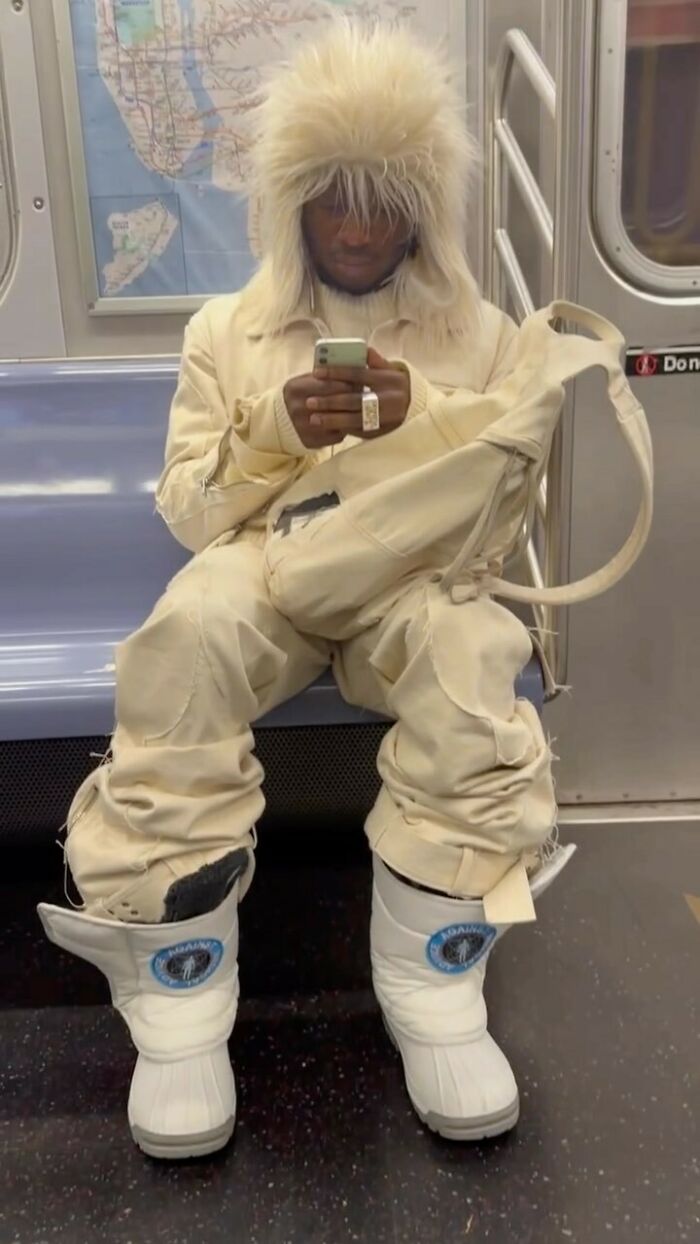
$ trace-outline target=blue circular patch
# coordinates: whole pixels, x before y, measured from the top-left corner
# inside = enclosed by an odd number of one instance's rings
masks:
[[[222,942],[217,939],[202,938],[183,942],[158,951],[151,960],[151,969],[159,983],[171,989],[190,989],[202,984],[212,976],[222,960],[224,948]]]
[[[432,935],[427,942],[426,953],[429,963],[438,970],[450,974],[463,973],[475,965],[488,951],[496,938],[497,929],[489,924],[461,923],[444,927]]]

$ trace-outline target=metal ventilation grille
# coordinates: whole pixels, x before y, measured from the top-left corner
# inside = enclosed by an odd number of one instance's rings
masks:
[[[376,754],[387,726],[383,724],[366,724],[262,729],[256,737],[256,753],[266,772],[264,788],[267,800],[267,818],[311,820],[331,815],[337,820],[362,818],[372,805],[380,784],[376,771]],[[99,761],[91,753],[104,754],[109,740],[102,736],[75,739],[18,741],[0,744],[0,838],[19,832],[54,833],[64,822],[74,791]]]

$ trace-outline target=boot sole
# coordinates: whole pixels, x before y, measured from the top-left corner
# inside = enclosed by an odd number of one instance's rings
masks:
[[[163,1135],[149,1132],[135,1125],[131,1126],[131,1134],[138,1147],[147,1155],[154,1158],[169,1160],[180,1160],[212,1154],[225,1146],[231,1138],[234,1130],[235,1119],[232,1117],[219,1127],[207,1132],[191,1136],[183,1135]]]
[[[520,1110],[519,1096],[508,1108],[476,1120],[462,1119],[452,1119],[430,1112],[424,1115],[409,1093],[409,1097],[418,1116],[429,1129],[446,1139],[457,1141],[477,1141],[496,1137],[511,1130],[518,1122]]]
[[[407,1092],[412,1105],[421,1122],[435,1133],[448,1140],[463,1141],[477,1141],[498,1136],[512,1129],[518,1122],[520,1111],[519,1094],[510,1105],[499,1111],[474,1119],[446,1117],[431,1111],[425,1112],[416,1104],[407,1083]],[[388,1037],[397,1052],[401,1057],[400,1046],[385,1016],[381,1015]]]

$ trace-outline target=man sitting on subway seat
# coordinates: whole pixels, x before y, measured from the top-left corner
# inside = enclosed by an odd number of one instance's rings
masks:
[[[411,1101],[421,1119],[444,1136],[465,1140],[497,1135],[516,1124],[518,1089],[506,1058],[487,1031],[483,984],[488,953],[508,924],[534,918],[533,901],[569,856],[547,842],[556,820],[549,749],[534,707],[514,697],[514,681],[533,653],[530,634],[513,613],[476,588],[460,597],[445,591],[441,573],[459,547],[439,536],[440,524],[466,504],[471,481],[450,476],[451,451],[477,434],[481,395],[497,391],[513,367],[516,326],[478,294],[465,254],[467,184],[474,155],[458,96],[441,61],[404,32],[342,24],[276,75],[259,110],[253,193],[262,261],[242,292],[209,300],[188,324],[156,507],[175,537],[196,555],[171,582],[144,625],[116,648],[116,725],[109,758],[80,787],[70,809],[65,856],[84,905],[77,912],[41,907],[48,935],[103,969],[139,1052],[127,1107],[133,1138],[147,1154],[176,1158],[213,1152],[230,1140],[235,1118],[235,1087],[227,1046],[237,1009],[237,906],[253,881],[255,828],[264,804],[250,724],[312,683],[330,664],[345,699],[394,719],[377,756],[382,788],[365,824],[374,866],[371,950],[374,986],[387,1029],[401,1056]],[[347,506],[347,480],[358,470],[373,494],[366,520]],[[319,339],[347,339],[347,355],[334,353],[333,340],[314,355]]]

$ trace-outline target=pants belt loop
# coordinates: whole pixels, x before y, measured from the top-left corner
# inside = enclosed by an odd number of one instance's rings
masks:
[[[470,883],[473,890],[473,879],[472,874],[474,870],[475,852],[471,847],[458,848],[459,856],[459,863],[450,887],[450,894],[468,898],[481,897],[470,892]]]
[[[495,924],[506,924],[523,923],[536,920],[536,915],[524,860],[520,857],[484,897],[483,902],[486,921]]]

